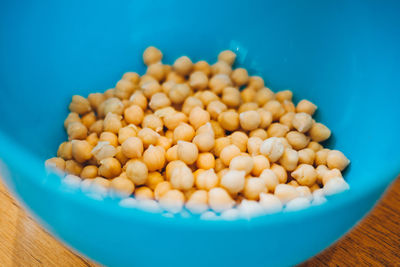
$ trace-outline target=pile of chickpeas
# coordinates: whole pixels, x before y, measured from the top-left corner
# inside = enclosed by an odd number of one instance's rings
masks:
[[[324,148],[320,143],[328,139],[332,133],[327,127],[312,118],[318,106],[307,100],[302,100],[295,105],[292,101],[292,92],[288,90],[274,92],[265,85],[260,76],[250,76],[245,68],[232,68],[237,55],[229,50],[221,52],[216,63],[211,65],[205,61],[192,62],[190,58],[183,56],[175,60],[172,66],[162,63],[163,53],[155,47],[148,47],[143,54],[143,60],[147,67],[146,73],[141,76],[134,72],[126,72],[113,88],[101,93],[92,93],[86,98],[75,94],[69,106],[70,112],[64,123],[69,138],[58,147],[57,157],[46,160],[47,166],[56,168],[68,174],[65,179],[77,181],[85,192],[94,187],[107,189],[110,195],[124,198],[133,197],[137,200],[148,200],[157,201],[161,208],[174,214],[185,208],[196,215],[210,211],[230,215],[234,207],[257,207],[266,212],[280,211],[283,207],[294,209],[307,206],[313,201],[349,188],[341,173],[350,162],[341,151]]]

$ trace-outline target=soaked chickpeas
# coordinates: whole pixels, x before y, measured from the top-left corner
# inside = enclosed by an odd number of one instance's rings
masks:
[[[323,142],[331,137],[331,129],[312,118],[318,106],[307,100],[293,103],[293,92],[289,90],[273,92],[260,76],[254,76],[241,66],[232,68],[237,55],[228,49],[218,54],[218,61],[212,64],[202,60],[195,63],[187,56],[178,57],[172,65],[162,63],[163,55],[157,47],[148,47],[143,54],[143,61],[147,68],[143,76],[133,72],[125,72],[115,86],[101,93],[92,93],[87,97],[74,95],[69,106],[70,112],[63,123],[69,138],[58,147],[57,156],[49,159],[45,162],[46,167],[55,168],[83,181],[81,185],[84,192],[92,185],[102,186],[111,197],[122,198],[134,197],[140,201],[146,200],[150,205],[157,204],[168,213],[178,213],[184,208],[194,214],[204,214],[203,219],[217,213],[222,213],[221,217],[228,218],[229,214],[254,213],[258,205],[263,212],[279,211],[286,205],[288,210],[299,204],[295,201],[312,201],[319,191],[329,194],[348,188],[341,172],[351,163],[342,152],[324,147]]]

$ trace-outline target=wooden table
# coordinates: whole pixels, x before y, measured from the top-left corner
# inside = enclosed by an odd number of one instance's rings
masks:
[[[313,266],[400,266],[400,180],[398,178],[381,202],[367,218],[339,242],[315,257],[300,265],[304,267]],[[4,267],[13,266],[99,266],[91,261],[73,252],[42,229],[16,202],[0,182],[0,266]]]

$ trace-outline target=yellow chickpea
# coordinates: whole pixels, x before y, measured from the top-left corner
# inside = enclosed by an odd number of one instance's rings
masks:
[[[104,95],[106,98],[107,99],[113,98],[115,95],[115,89],[111,89],[113,88],[106,90],[104,93]]]
[[[280,123],[273,123],[268,127],[267,132],[268,136],[273,137],[284,137],[289,131],[289,127]]]
[[[326,140],[330,137],[331,133],[331,132],[328,127],[320,123],[314,123],[311,127],[309,131],[309,134],[312,140],[316,142],[321,142]]]
[[[243,103],[246,103],[255,101],[256,96],[257,92],[253,87],[248,87],[240,91],[240,96]]]
[[[264,109],[260,108],[256,110],[259,113],[260,117],[260,125],[259,127],[263,129],[267,128],[272,122],[272,113]]]
[[[310,141],[308,137],[302,133],[296,131],[292,131],[288,133],[287,132],[286,138],[290,145],[296,150],[300,150],[307,147],[307,146],[309,142]]]
[[[124,106],[122,102],[119,98],[113,97],[104,101],[99,107],[99,109],[104,104],[103,112],[102,113],[104,114],[97,114],[100,115],[102,117],[106,115],[111,112],[112,113],[119,115],[122,115],[124,108]]]
[[[233,170],[244,171],[246,175],[250,173],[252,170],[254,166],[254,162],[252,157],[248,155],[240,155],[235,157],[230,161],[229,168],[229,169]]]
[[[322,178],[321,180],[323,185],[326,185],[329,180],[336,177],[342,177],[341,171],[338,169],[332,169],[330,170],[326,170],[324,174],[323,173]],[[317,180],[318,182],[318,177]]]
[[[128,80],[124,79],[120,79],[122,80],[118,81],[115,87],[115,96],[121,99],[129,99],[129,98],[135,89],[135,84],[134,84]]]
[[[251,111],[246,111],[242,113],[239,114],[240,124],[241,128],[247,131],[250,131],[258,128],[261,122],[261,118],[258,112],[254,110],[249,110]]]
[[[122,128],[121,117],[122,116],[112,113],[108,113],[105,118],[103,123],[103,127],[104,131],[111,132],[117,134],[120,128]]]
[[[72,122],[68,124],[67,132],[69,137],[69,140],[78,139],[83,140],[81,139],[86,139],[88,131],[86,127],[80,122]]]
[[[196,162],[196,164],[197,168],[207,170],[209,169],[213,169],[215,166],[215,159],[213,154],[208,152],[204,152],[206,153],[200,153]]]
[[[327,166],[325,165],[319,165],[316,167],[317,177],[317,182],[318,184],[322,184],[323,177],[329,170]]]
[[[124,198],[128,197],[132,194],[135,189],[135,187],[131,180],[128,179],[124,177],[117,177],[113,179],[110,184],[110,189],[112,190],[113,194],[119,197]]]
[[[292,123],[296,113],[292,112],[287,112],[287,113],[280,117],[279,122],[284,125],[285,125],[290,129],[294,128]]]
[[[249,138],[248,137],[247,144],[247,150],[250,155],[255,156],[260,154],[260,148],[263,141],[261,138],[254,136]]]
[[[72,98],[72,101],[69,106],[70,111],[81,115],[86,114],[86,113],[91,111],[91,107],[90,103],[87,99],[83,97],[78,95],[74,95]]]
[[[142,141],[145,148],[149,146],[150,145],[156,145],[157,143],[157,141],[160,136],[158,133],[153,130],[149,128],[142,128],[138,133],[137,137],[139,137]]]
[[[311,128],[313,124],[312,117],[308,114],[303,112],[301,113],[296,113],[292,119],[292,124],[295,129],[302,133],[308,132]]]
[[[90,112],[86,114],[87,115],[82,116],[81,122],[85,125],[85,127],[89,129],[92,124],[96,121],[96,117],[94,113],[95,112]]]
[[[125,163],[129,160],[122,152],[122,146],[118,146],[115,151],[116,151],[115,155],[114,156],[122,165],[127,164]]]
[[[166,160],[169,162],[173,161],[178,160],[178,155],[177,151],[178,145],[175,145],[173,146],[167,150],[166,155]]]
[[[278,177],[273,170],[267,168],[266,170],[265,168],[259,176],[259,178],[263,180],[269,192],[274,192],[276,187],[280,182],[278,178]]]
[[[185,141],[192,141],[192,140],[195,135],[195,131],[193,128],[193,127],[186,123],[180,123],[174,130],[173,139],[174,143],[176,143],[180,140]]]
[[[229,192],[232,194],[235,194],[240,192],[244,189],[245,183],[245,171],[232,170],[228,170],[221,178],[220,185],[223,187]]]
[[[118,138],[115,133],[109,132],[105,132],[101,133],[99,141],[105,141],[109,142],[109,144],[115,147],[119,146],[118,145]]]
[[[92,124],[89,129],[89,132],[92,133],[97,133],[95,134],[100,135],[103,131],[103,120],[98,120]]]
[[[207,88],[208,84],[208,78],[206,74],[204,72],[200,71],[194,71],[190,76],[189,80],[189,84],[193,89],[198,90],[203,90]]]
[[[152,190],[155,191],[157,185],[165,181],[161,173],[157,172],[152,172],[148,174],[147,180],[145,184],[148,187]]]
[[[287,179],[287,171],[281,165],[277,164],[273,163],[275,164],[272,164],[270,169],[275,173],[278,178],[280,184],[281,183],[286,183]]]
[[[215,144],[213,150],[214,155],[217,157],[219,157],[223,149],[227,146],[231,145],[232,143],[230,138],[228,137],[220,137],[215,140]],[[240,148],[239,151],[240,153]]]
[[[221,52],[220,52],[218,56],[218,61],[223,61],[230,65],[234,65],[233,64],[236,58],[236,54],[230,50],[225,50]]]
[[[188,201],[186,203],[186,208],[191,212],[195,214],[200,214],[208,210],[208,192],[204,190],[196,190],[188,197]]]
[[[120,128],[118,134],[118,140],[119,144],[121,144],[130,137],[136,137],[137,134],[135,128],[131,126],[125,126],[127,127]]]
[[[72,159],[72,143],[70,142],[65,142],[61,143],[58,149],[57,153],[57,157],[60,157],[64,159],[64,160],[68,160]]]
[[[88,95],[88,100],[93,110],[97,110],[101,103],[105,101],[106,99],[106,97],[101,93],[93,93]]]
[[[308,114],[312,116],[315,112],[317,108],[317,106],[311,102],[307,100],[302,100],[297,104],[296,108],[296,112],[299,113],[303,112]]]
[[[184,194],[180,191],[175,189],[173,190],[167,191],[165,194],[160,197],[159,202],[161,207],[167,211],[173,213],[177,213],[181,211],[183,207],[185,198]]]
[[[225,147],[224,147],[220,153],[220,157],[224,165],[229,166],[232,159],[240,155],[241,152],[239,148],[235,145],[229,145]]]
[[[328,149],[324,149],[317,151],[315,154],[315,164],[318,165],[327,165],[327,161],[328,153],[331,151]]]
[[[275,95],[273,92],[273,91],[266,87],[263,87],[256,92],[254,96],[254,99],[260,107],[261,106],[265,105],[268,102],[275,99]],[[251,88],[254,90],[251,86],[250,88]]]
[[[157,132],[161,132],[163,129],[163,121],[157,116],[153,114],[148,114],[150,115],[145,115],[143,119],[142,126],[144,128],[149,128]]]
[[[218,121],[222,127],[223,128],[228,131],[234,131],[239,128],[239,114],[234,110],[227,110],[229,111],[222,112],[218,117]]]
[[[240,92],[237,88],[229,86],[226,87],[222,89],[222,102],[231,108],[234,108],[239,106],[241,102],[241,97]]]
[[[271,112],[274,121],[279,120],[279,119],[285,112],[284,108],[283,107],[279,101],[275,100],[271,100],[264,105],[263,108],[268,111]]]
[[[150,81],[146,82],[141,85],[141,88],[144,96],[148,98],[151,98],[154,94],[159,93],[162,91],[161,86],[158,81],[154,80],[155,81]]]
[[[223,61],[217,61],[216,63],[211,66],[211,72],[214,76],[215,75],[221,74],[230,75],[232,71],[232,67],[230,65]]]
[[[201,100],[200,99],[193,96],[190,96],[186,98],[182,107],[182,112],[186,114],[186,115],[190,115],[190,112],[196,107],[203,108],[204,106]]]
[[[219,100],[219,97],[213,92],[209,90],[205,90],[204,92],[203,90],[199,96],[200,101],[201,100],[205,107],[206,106],[211,102],[214,101]]]
[[[244,133],[240,131],[235,131],[228,137],[231,139],[231,143],[239,148],[241,152],[245,152],[247,148],[248,136]]]
[[[176,113],[166,115],[163,119],[165,125],[168,129],[173,130],[181,123],[189,122],[187,117],[184,113],[180,112],[176,112]]]
[[[64,159],[59,157],[54,157],[45,161],[45,164],[46,168],[55,168],[61,171],[64,171],[66,166],[66,163]]]
[[[209,81],[208,87],[216,94],[220,94],[224,91],[222,90],[227,87],[232,85],[232,82],[228,75],[224,74],[216,74],[218,75],[214,75]]]
[[[306,164],[313,165],[315,157],[315,151],[309,148],[305,148],[303,149],[298,151],[299,158],[299,162],[300,164],[302,163]]]
[[[126,165],[126,174],[129,179],[136,185],[142,185],[146,183],[148,175],[148,169],[146,165],[142,161],[138,160],[134,159],[136,160],[130,160]]]
[[[144,151],[143,156],[143,162],[146,164],[149,171],[153,171],[160,170],[165,166],[165,151],[163,147],[159,146],[154,146],[150,145],[146,151]]]
[[[282,104],[283,108],[284,108],[285,112],[296,112],[296,109],[294,103],[290,101],[286,100],[284,100]]]
[[[221,212],[225,210],[227,210],[233,207],[235,203],[234,201],[225,189],[218,187],[211,189],[208,194],[208,203],[211,208],[212,209],[217,212]]]
[[[70,113],[69,113],[67,117],[64,121],[64,126],[67,130],[69,124],[73,122],[81,122],[80,115],[79,117],[78,113],[72,112]]]
[[[154,194],[152,190],[149,188],[145,186],[141,186],[136,189],[134,193],[136,199],[141,200],[150,200],[154,198]]]
[[[127,80],[134,84],[138,84],[140,80],[140,78],[139,74],[138,74],[134,72],[126,72],[122,77],[122,79]]]
[[[172,169],[170,179],[171,184],[173,188],[184,190],[187,190],[193,187],[194,183],[194,176],[191,169],[184,164],[178,164]]]
[[[164,181],[157,184],[154,190],[154,196],[156,200],[158,200],[166,193],[172,189],[171,183],[166,181]]]
[[[177,59],[176,59],[173,65],[173,69],[179,74],[183,76],[185,76],[189,74],[192,71],[193,65],[192,61],[186,56],[183,56]]]
[[[219,114],[227,110],[227,106],[222,102],[218,100],[217,100],[210,102],[207,106],[207,110],[210,115],[211,118],[215,120],[218,119]]]
[[[243,68],[237,68],[232,72],[231,77],[232,81],[238,86],[242,86],[248,83],[249,78],[247,70]]]
[[[313,141],[312,141],[308,144],[307,148],[309,148],[313,150],[315,152],[316,152],[323,149],[323,146],[317,142]]]
[[[193,69],[195,71],[199,71],[203,72],[206,76],[209,76],[211,73],[211,68],[209,64],[205,61],[198,61],[198,62],[194,64]]]
[[[337,150],[330,150],[327,155],[326,161],[327,163],[328,168],[333,169],[335,168],[341,170],[339,171],[343,171],[347,166],[350,162],[343,153]]]
[[[210,121],[210,114],[205,110],[199,107],[194,107],[191,111],[189,117],[189,121],[191,125],[193,125],[194,128],[197,129],[201,126]]]
[[[185,77],[181,75],[174,71],[172,71],[167,74],[166,82],[167,81],[171,81],[175,83],[175,84],[184,83],[185,81]]]
[[[172,103],[177,104],[183,103],[186,98],[190,95],[191,91],[191,90],[188,85],[184,84],[175,84],[170,90],[168,94],[170,99]]]
[[[154,63],[148,66],[146,73],[146,74],[151,76],[155,78],[157,81],[161,81],[164,80],[165,76],[166,75],[164,65],[160,62],[156,62],[158,63]]]
[[[198,149],[196,145],[192,143],[184,141],[178,141],[178,149],[177,147],[178,158],[182,161],[189,165],[195,163],[198,157]]]
[[[85,163],[83,162],[87,161],[92,158],[92,155],[91,150],[92,152],[92,146],[85,140],[72,140],[72,155],[75,160],[80,163]]]
[[[258,177],[259,176],[260,176],[262,172],[266,169],[269,169],[270,165],[269,161],[265,156],[261,155],[252,156],[254,164],[252,171],[251,169],[251,174]]]
[[[162,52],[158,49],[156,47],[150,46],[147,48],[146,48],[143,54],[143,62],[147,65],[153,64],[161,61],[163,56]]]
[[[217,158],[215,161],[215,166],[214,168],[215,172],[219,172],[225,168],[226,168],[226,167],[220,158]]]
[[[223,137],[226,136],[225,131],[220,124],[216,121],[212,121],[214,120],[210,121],[210,123],[212,127],[212,129],[214,133],[215,138]]]
[[[193,142],[198,148],[201,152],[207,152],[211,150],[214,146],[215,144],[215,140],[213,135],[209,133],[202,133],[197,135],[193,138]]]
[[[121,146],[122,151],[123,155],[127,157],[128,158],[139,158],[142,156],[143,150],[143,143],[141,139],[137,137],[130,137],[126,139]]]
[[[204,170],[199,173],[196,177],[195,184],[198,189],[209,190],[217,186],[218,186],[219,180],[218,176],[215,173],[213,169],[208,169],[210,170]]]
[[[147,107],[147,99],[144,95],[143,92],[138,90],[131,95],[130,100],[132,105],[134,105],[138,106],[143,110],[145,110]]]
[[[254,177],[253,177],[246,179],[243,193],[246,198],[250,200],[259,200],[259,197],[261,193],[266,193],[269,191],[268,190],[265,183],[263,179]]]
[[[311,186],[317,181],[317,172],[312,165],[304,164],[300,164],[291,174],[291,175],[300,185]]]
[[[249,87],[251,87],[255,89],[256,90],[258,90],[264,87],[264,81],[261,77],[257,76],[251,76],[249,79]]]
[[[238,110],[238,113],[242,113],[248,111],[255,111],[259,108],[257,104],[258,103],[252,102],[249,102],[241,104]]]
[[[289,148],[286,148],[282,156],[279,161],[282,167],[283,167],[288,171],[293,171],[297,166],[299,157],[297,151]]]
[[[296,190],[296,187],[291,185],[285,184],[280,184],[276,186],[275,190],[274,195],[280,199],[283,204],[285,204],[289,202],[291,200],[296,198],[300,196],[300,192]]]
[[[166,107],[171,105],[171,101],[170,100],[165,93],[158,92],[160,93],[155,93],[155,94],[151,96],[151,99],[149,103],[149,107],[153,110],[155,110]]]
[[[281,141],[276,137],[272,137],[263,141],[263,142],[260,147],[260,153],[268,157],[268,159],[272,162],[276,162],[283,154],[285,148]]]
[[[103,176],[107,178],[113,178],[117,176],[121,173],[121,165],[119,161],[117,159],[113,158],[107,158],[100,161],[100,166],[98,170],[99,175]]]
[[[263,129],[256,129],[252,131],[249,134],[250,137],[258,137],[262,139],[263,140],[267,139],[268,137],[267,131],[266,131]]]
[[[289,90],[282,90],[284,91],[280,91],[275,94],[275,98],[280,102],[284,102],[285,100],[290,101],[292,101],[293,93]]]

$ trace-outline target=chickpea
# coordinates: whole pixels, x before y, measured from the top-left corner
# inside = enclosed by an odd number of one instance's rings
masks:
[[[65,165],[65,171],[66,173],[78,176],[80,176],[81,172],[82,172],[83,166],[79,163],[73,160],[66,160]]]
[[[60,157],[64,159],[64,160],[68,160],[72,159],[72,142],[64,142],[62,143],[61,143],[58,149],[57,153],[57,157]]]
[[[122,77],[122,79],[127,80],[136,85],[137,84],[139,83],[140,79],[140,78],[139,74],[138,74],[134,72],[126,72]]]
[[[254,136],[249,138],[248,137],[247,146],[247,150],[250,155],[255,156],[260,154],[260,148],[263,141],[262,139],[256,136]]]
[[[248,136],[244,133],[240,131],[235,131],[228,137],[231,139],[231,143],[239,148],[241,152],[245,152],[247,148]]]
[[[220,183],[222,187],[224,187],[226,190],[232,194],[235,194],[240,192],[244,189],[245,183],[245,171],[231,170],[230,170],[224,175],[223,175]]]
[[[263,129],[267,128],[272,122],[272,113],[264,109],[260,108],[256,110],[259,113],[260,117],[260,123],[259,127]]]
[[[158,63],[154,63],[148,66],[146,73],[146,74],[151,76],[155,78],[158,81],[163,81],[166,75],[164,65],[160,62],[156,62]]]
[[[316,169],[317,175],[317,182],[318,184],[322,184],[323,177],[329,170],[327,166],[325,165],[318,165]]]
[[[142,111],[146,109],[147,107],[147,99],[143,93],[142,91],[135,91],[131,96],[129,100],[130,100],[132,105],[134,105],[139,106],[142,110]]]
[[[120,128],[122,128],[121,117],[122,116],[112,113],[108,113],[105,118],[103,123],[103,127],[104,131],[111,132],[117,134]]]
[[[279,122],[284,125],[285,125],[290,129],[294,128],[293,127],[293,126],[292,122],[294,117],[295,117],[295,113],[293,112],[287,112],[287,113],[280,117]]]
[[[159,93],[162,91],[161,86],[158,82],[159,81],[153,80],[155,81],[149,81],[142,84],[141,87],[142,91],[144,96],[148,98],[151,98],[154,94]]]
[[[225,137],[225,131],[217,121],[213,121],[214,120],[210,121],[210,122],[214,135],[215,138]]]
[[[329,170],[329,169],[323,173],[322,178],[321,180],[323,185],[326,185],[329,180],[336,177],[341,177],[342,179],[342,174],[340,170],[338,169],[333,169]],[[318,179],[317,177],[317,181],[318,183]]]
[[[193,69],[195,71],[199,71],[203,72],[206,76],[209,76],[211,73],[211,69],[209,64],[205,61],[198,61],[198,62],[194,64]]]
[[[241,102],[241,97],[240,92],[237,88],[229,86],[226,87],[222,89],[222,102],[231,108],[234,108],[239,106]]]
[[[165,181],[161,173],[157,172],[152,172],[148,174],[147,180],[145,184],[148,187],[152,190],[155,191],[157,185]]]
[[[186,190],[192,188],[194,184],[194,177],[191,169],[184,164],[179,164],[172,170],[170,180],[172,187],[177,189]]]
[[[252,156],[254,164],[252,171],[251,169],[251,174],[258,177],[259,176],[260,176],[262,172],[266,169],[269,169],[270,165],[269,161],[268,160],[265,156],[261,155]]]
[[[275,173],[278,178],[280,184],[281,183],[286,183],[287,181],[287,171],[281,165],[277,164],[273,163],[275,164],[272,164],[270,169]]]
[[[85,125],[86,128],[90,128],[91,125],[96,121],[96,117],[94,113],[95,112],[90,112],[86,114],[87,115],[82,116],[81,122]]]
[[[182,161],[189,165],[195,163],[198,157],[198,149],[196,145],[192,143],[184,141],[178,141],[178,149],[177,147],[178,158]]]
[[[324,149],[317,151],[315,154],[315,164],[318,165],[327,165],[327,160],[328,154],[330,150],[328,149]]]
[[[317,178],[317,172],[312,165],[304,164],[300,164],[291,174],[292,177],[297,180],[297,181],[300,185],[311,186],[316,182]]]
[[[312,140],[317,142],[321,142],[326,140],[330,137],[331,133],[331,132],[328,127],[320,123],[314,123],[311,127],[309,131],[309,134]]]
[[[48,168],[55,168],[61,171],[64,171],[65,169],[66,163],[64,159],[59,157],[54,157],[45,161],[45,167]]]
[[[193,138],[193,142],[198,148],[201,152],[207,152],[211,150],[214,146],[215,144],[215,140],[213,135],[209,133],[202,133],[197,135]]]
[[[156,47],[150,46],[146,48],[143,54],[143,61],[146,65],[150,65],[161,61],[163,56],[162,52],[158,49]]]
[[[273,123],[268,127],[267,132],[268,136],[275,137],[284,137],[289,131],[289,127],[280,123]]]
[[[309,142],[309,138],[302,133],[296,131],[292,131],[288,133],[287,132],[286,138],[289,143],[294,149],[299,150],[306,148]]]
[[[141,139],[145,148],[149,146],[150,145],[156,145],[157,143],[157,141],[160,136],[158,133],[153,130],[149,128],[144,128],[139,131],[137,136]]]
[[[310,130],[313,124],[312,117],[308,114],[303,112],[301,113],[296,113],[293,118],[292,120],[292,124],[294,128],[298,130],[299,132],[304,133]]]
[[[213,169],[215,166],[215,159],[213,154],[208,152],[204,152],[206,153],[200,153],[196,162],[196,164],[197,168],[207,170],[209,169]]]
[[[217,158],[215,161],[215,165],[214,170],[217,172],[219,172],[225,168],[226,168],[226,167],[220,158]]]
[[[300,196],[300,194],[296,189],[296,187],[290,185],[284,184],[280,184],[276,186],[274,195],[279,198],[282,202],[284,204],[288,203],[289,201],[294,199]]]
[[[233,170],[245,171],[246,175],[248,174],[253,170],[254,164],[253,158],[248,155],[241,155],[234,157],[230,162],[229,167],[232,171]]]
[[[312,116],[315,112],[317,108],[317,106],[311,102],[307,100],[302,100],[297,104],[296,108],[296,112],[299,113],[303,112],[308,114]]]
[[[240,155],[240,150],[237,146],[232,144],[225,147],[224,147],[220,153],[220,157],[225,166],[229,166],[232,159]]]
[[[231,74],[231,78],[234,83],[238,86],[242,86],[248,83],[249,78],[247,70],[243,68],[238,68],[234,70],[233,71]]]
[[[264,87],[255,92],[254,99],[260,107],[264,105],[268,102],[275,99],[275,96],[273,92],[269,88],[265,87]],[[251,88],[254,90],[251,86],[250,88]]]
[[[276,162],[283,155],[285,147],[277,137],[272,137],[267,139],[261,144],[260,151],[260,153],[268,157],[268,159],[272,162]]]
[[[318,152],[318,151],[323,149],[323,146],[317,142],[313,141],[311,141],[307,147],[308,148],[312,149],[314,152]]]
[[[150,115],[145,115],[142,124],[143,128],[149,128],[157,132],[161,132],[163,129],[163,123],[161,119],[157,116],[153,114],[148,114]]]
[[[134,194],[136,199],[141,200],[150,200],[154,198],[154,194],[152,190],[149,188],[145,186],[141,186],[143,187],[139,187],[136,189]]]
[[[264,140],[268,138],[268,136],[267,131],[266,131],[263,129],[256,129],[252,131],[249,134],[250,137],[257,137],[261,139],[262,140]]]
[[[109,113],[114,113],[121,116],[124,110],[124,106],[122,102],[119,98],[113,97],[111,98],[109,98],[106,100],[101,104],[100,103],[99,109],[103,108],[102,112],[99,114],[97,114],[101,117],[103,117]]]
[[[188,119],[186,115],[184,113],[180,112],[176,112],[176,113],[166,115],[163,119],[165,125],[168,129],[173,130],[181,123],[184,123],[188,121]]]
[[[198,90],[203,90],[207,88],[208,84],[208,78],[206,74],[204,72],[200,71],[194,71],[190,76],[189,80],[189,84],[193,89]]]
[[[105,95],[106,99],[113,98],[115,95],[115,89],[111,88],[109,89],[104,92],[104,97]]]
[[[252,102],[246,102],[248,103],[244,103],[239,107],[238,112],[241,113],[248,111],[255,111],[259,108],[257,104],[258,103]]]
[[[159,202],[161,207],[167,211],[173,213],[177,213],[181,211],[183,207],[185,198],[184,194],[181,191],[177,190],[170,190],[160,197]]]
[[[141,139],[137,137],[129,137],[122,143],[121,147],[123,155],[127,157],[128,158],[139,158],[142,156],[143,150],[143,143]]]
[[[135,85],[131,82],[130,81],[125,79],[120,79],[122,80],[118,81],[115,87],[115,96],[121,99],[129,99],[129,98],[135,89]]]
[[[97,133],[95,134],[100,135],[103,131],[103,127],[104,121],[102,120],[98,120],[92,124],[89,129],[89,132],[93,133]]]
[[[213,150],[214,155],[217,157],[219,157],[223,149],[227,146],[231,145],[232,143],[230,138],[228,137],[220,137],[215,140],[215,144]],[[239,148],[239,152],[240,154],[240,150]]]
[[[184,103],[182,107],[182,112],[186,114],[186,115],[190,115],[191,111],[195,108],[197,107],[202,109],[204,106],[201,100],[200,99],[193,96],[189,96],[184,102]]]
[[[315,157],[315,153],[312,149],[308,148],[306,148],[298,151],[299,159],[299,163],[310,164],[308,165],[313,165]]]
[[[288,171],[293,171],[297,166],[299,157],[297,151],[289,148],[286,148],[282,156],[279,161],[282,167],[283,167]]]
[[[173,135],[173,139],[174,143],[176,143],[180,140],[185,141],[192,141],[192,140],[195,135],[195,131],[194,131],[193,127],[186,123],[180,123],[179,126],[174,129]]]
[[[214,75],[209,81],[208,87],[216,94],[220,94],[224,91],[222,90],[227,87],[232,85],[231,79],[230,79],[228,75],[224,74],[216,74],[218,75]]]
[[[230,50],[225,50],[221,52],[220,52],[218,56],[218,61],[223,61],[227,63],[227,64],[232,66],[236,58],[236,54]]]
[[[119,146],[118,145],[118,136],[117,138],[116,134],[109,132],[103,132],[102,134],[101,132],[100,138],[99,140],[103,142],[106,141],[111,145],[115,147]]]
[[[72,98],[72,101],[69,106],[70,111],[78,114],[81,115],[85,114],[91,111],[91,107],[90,103],[87,99],[83,97],[78,95],[74,95]]]
[[[106,97],[101,93],[93,93],[88,95],[88,100],[93,110],[97,110],[101,103],[105,101],[106,99]]]
[[[176,83],[175,82],[170,80],[171,81],[165,81],[165,82],[161,84],[161,88],[163,92],[163,94],[164,92],[167,96],[169,92],[174,85],[176,85]]]
[[[170,100],[165,93],[158,92],[158,93],[153,94],[149,103],[149,107],[153,110],[155,110],[166,107],[171,105],[171,101]]]
[[[72,140],[72,155],[75,160],[80,163],[83,163],[93,157],[91,152],[93,147],[85,140]]]
[[[114,156],[122,165],[125,165],[128,160],[129,160],[122,152],[122,146],[118,146],[115,151],[116,151],[116,152]]]
[[[203,109],[199,107],[194,107],[191,111],[189,117],[189,122],[193,125],[195,129],[197,129],[201,126],[210,121],[210,114],[206,111]]]
[[[219,61],[217,62],[211,66],[211,73],[214,75],[222,74],[230,76],[228,75],[230,75],[232,71],[232,67],[230,65],[223,61]]]
[[[111,158],[106,158],[100,161],[100,166],[98,170],[99,175],[100,175],[106,178],[113,178],[117,176],[121,173],[121,165],[119,161],[117,159],[113,158],[109,157]]]
[[[146,183],[148,175],[148,169],[146,165],[142,161],[138,160],[134,159],[136,160],[130,160],[126,165],[126,172],[127,178],[128,178],[136,185],[142,185]]]
[[[205,106],[206,106],[213,101],[219,100],[219,98],[214,92],[207,90],[204,91],[203,90],[199,96],[200,99],[204,105]]]
[[[86,139],[88,130],[87,129],[81,122],[72,122],[68,124],[67,132],[69,137],[69,140],[78,139],[83,140],[81,139]]]
[[[130,126],[125,126],[127,127],[120,128],[118,134],[118,143],[121,144],[125,141],[130,137],[136,137],[137,133],[134,127]]]
[[[227,110],[227,106],[222,102],[218,100],[217,100],[210,102],[207,106],[207,110],[210,115],[211,118],[215,120],[218,119],[219,114]]]
[[[64,126],[67,130],[69,124],[73,122],[81,122],[81,120],[78,114],[79,113],[72,112],[70,113],[69,113],[67,117],[64,121]]]
[[[186,56],[179,57],[181,58],[176,59],[173,65],[173,69],[179,74],[183,76],[186,76],[192,71],[193,65],[192,61]]]
[[[185,77],[181,75],[180,75],[176,72],[175,71],[171,71],[171,72],[167,74],[166,82],[167,81],[171,81],[175,83],[176,84],[184,83],[185,81]]]
[[[233,207],[235,203],[234,201],[225,189],[219,187],[215,187],[210,190],[208,194],[208,203],[211,208],[212,209],[217,212],[221,212],[225,210],[227,210]]]
[[[173,86],[168,93],[170,99],[172,103],[176,104],[180,104],[183,103],[186,98],[190,95],[191,91],[191,90],[188,85],[184,84],[177,84]]]
[[[273,117],[273,121],[275,121],[279,119],[285,112],[284,108],[283,107],[279,101],[275,100],[272,100],[268,102],[262,107],[271,113]]]
[[[165,156],[167,161],[169,162],[173,161],[178,160],[178,155],[177,150],[178,146],[176,145],[173,146],[167,150]]]
[[[257,91],[253,88],[252,87],[248,87],[239,92],[240,93],[241,99],[243,103],[253,102],[256,98]]]
[[[328,168],[333,169],[335,168],[340,170],[341,171],[342,171],[347,167],[350,162],[343,153],[337,150],[330,150],[327,155],[326,161],[327,163]]]
[[[275,98],[280,102],[284,102],[285,100],[290,101],[292,101],[293,93],[289,90],[282,90],[284,91],[280,91],[275,94]]]
[[[171,183],[166,181],[164,181],[157,184],[155,189],[154,190],[154,196],[156,200],[159,200],[164,194],[172,189]]]
[[[261,193],[266,193],[269,191],[268,190],[265,183],[263,179],[259,178],[252,177],[247,179],[246,179],[243,193],[246,198],[252,200],[259,200],[259,197]]]
[[[200,214],[208,210],[208,192],[204,190],[196,190],[191,194],[186,203],[186,208],[191,212],[195,214]]]
[[[210,169],[201,172],[197,175],[195,183],[197,188],[205,190],[209,190],[213,188],[218,186],[219,180],[218,176],[215,174],[214,169]]]
[[[290,101],[286,100],[284,100],[282,104],[283,107],[286,113],[291,112],[295,113],[296,111],[296,109],[294,103]]]
[[[275,172],[270,169],[264,169],[260,175],[259,178],[263,180],[265,184],[268,191],[273,192],[278,184],[279,184],[279,180]]]
[[[233,131],[239,128],[239,114],[234,110],[227,110],[229,111],[222,112],[218,117],[218,121],[222,127],[223,128],[228,131]]]
[[[247,131],[250,131],[258,128],[261,122],[261,118],[258,112],[254,110],[250,110],[252,111],[246,111],[242,113],[239,114],[241,128]]]
[[[112,180],[110,184],[110,189],[112,190],[113,194],[117,196],[117,197],[124,198],[128,197],[132,194],[135,189],[135,187],[133,183],[128,179],[124,177],[117,177]]]

